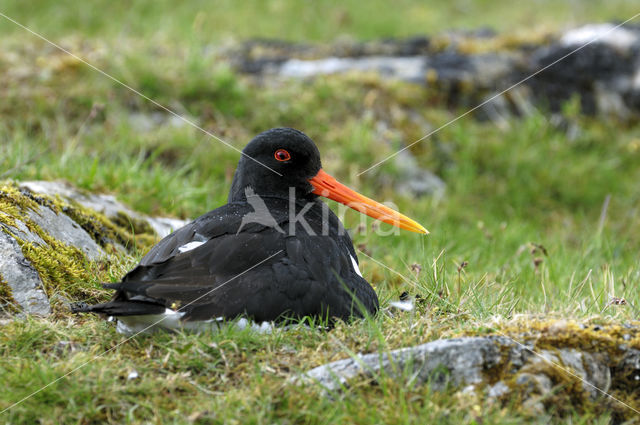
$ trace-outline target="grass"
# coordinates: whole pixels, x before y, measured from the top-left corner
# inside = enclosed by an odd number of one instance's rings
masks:
[[[421,165],[445,179],[448,189],[443,199],[397,197],[391,183],[400,173],[392,160],[358,178],[357,173],[462,112],[440,106],[420,87],[351,76],[269,86],[258,84],[234,73],[219,54],[205,47],[253,37],[328,41],[342,34],[365,39],[486,26],[510,33],[533,28],[558,28],[583,22],[624,19],[636,13],[634,2],[586,2],[576,9],[571,2],[532,2],[515,8],[505,2],[439,2],[429,7],[407,0],[401,8],[375,2],[366,10],[357,2],[343,2],[331,8],[292,2],[252,3],[253,8],[232,2],[172,4],[151,2],[68,5],[38,1],[25,8],[10,5],[0,11],[46,34],[143,93],[183,114],[240,149],[255,133],[274,126],[292,126],[307,132],[319,145],[326,169],[357,190],[381,200],[393,200],[401,210],[433,231],[427,238],[405,233],[387,238],[368,231],[354,235],[354,244],[375,260],[360,254],[362,273],[375,286],[384,307],[404,291],[428,300],[418,313],[342,324],[329,333],[304,328],[264,335],[230,329],[216,334],[162,334],[125,339],[99,318],[61,315],[50,319],[27,318],[2,325],[0,336],[0,381],[12,390],[0,394],[1,409],[89,361],[87,365],[3,414],[7,423],[393,423],[397,422],[480,423],[608,423],[608,418],[586,408],[562,418],[532,416],[515,404],[497,404],[452,390],[438,393],[382,377],[376,386],[362,384],[327,399],[316,389],[301,391],[287,383],[294,373],[359,352],[375,352],[471,333],[508,321],[518,314],[570,317],[590,323],[631,321],[638,317],[640,170],[640,126],[581,116],[574,103],[567,105],[561,126],[542,109],[525,118],[510,118],[507,128],[464,118],[411,149]],[[225,202],[238,153],[188,126],[180,124],[142,99],[0,18],[0,74],[0,175],[6,179],[64,179],[89,190],[109,192],[141,212],[193,218]],[[400,136],[386,141],[375,129],[383,121]],[[627,299],[627,306],[607,306],[610,295]],[[345,224],[355,229],[361,216],[348,212]],[[112,271],[97,270],[95,281],[110,280]],[[132,265],[123,258],[122,270]]]
[[[590,0],[583,2],[539,0],[515,4],[505,0],[464,0],[425,2],[402,0],[391,6],[383,0],[373,0],[364,7],[356,0],[339,1],[332,0],[319,3],[307,2],[249,0],[240,7],[233,0],[222,0],[214,3],[198,0],[176,4],[167,0],[156,1],[144,0],[130,4],[124,1],[112,2],[100,0],[91,4],[79,5],[72,1],[51,2],[44,0],[35,0],[26,5],[16,3],[4,6],[2,12],[28,26],[32,26],[53,37],[62,37],[74,32],[93,38],[117,39],[121,37],[143,38],[156,36],[160,39],[205,42],[263,37],[297,40],[325,41],[340,35],[362,39],[437,33],[455,28],[473,28],[488,27],[500,31],[531,30],[532,25],[549,26],[565,26],[585,22],[601,22],[615,19],[624,20],[638,13],[637,4],[631,0],[616,0],[605,3]],[[0,22],[0,32],[24,34],[11,24]]]

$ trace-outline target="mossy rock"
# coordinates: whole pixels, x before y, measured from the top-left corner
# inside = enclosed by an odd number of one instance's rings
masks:
[[[121,267],[128,262],[132,263],[159,239],[154,228],[143,215],[128,216],[126,207],[110,210],[115,216],[111,218],[74,200],[74,195],[83,200],[90,199],[94,202],[101,197],[80,192],[67,184],[40,182],[40,187],[59,188],[61,194],[39,193],[13,182],[0,183],[0,249],[3,255],[0,261],[0,312],[12,314],[19,312],[45,315],[62,311],[69,300],[99,301],[106,297],[98,282],[116,279],[127,271]],[[183,222],[175,221],[176,227]]]
[[[380,382],[386,379],[406,380],[408,385],[429,385],[432,390],[462,389],[462,393],[488,398],[493,401],[520,405],[524,414],[535,416],[551,412],[555,415],[568,416],[574,411],[587,411],[611,414],[616,423],[631,419],[640,408],[640,322],[623,324],[613,323],[595,325],[566,320],[531,320],[516,321],[487,330],[488,334],[479,336],[471,333],[465,337],[432,341],[418,346],[402,348],[385,353],[372,353],[337,361],[317,367],[292,379],[297,383],[319,385],[333,394],[359,380]]]

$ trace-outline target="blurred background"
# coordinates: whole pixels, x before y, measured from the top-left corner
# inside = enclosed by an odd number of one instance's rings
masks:
[[[459,264],[466,261],[467,282],[477,282],[487,301],[479,314],[495,311],[567,309],[599,310],[613,292],[624,297],[638,280],[640,164],[638,19],[618,28],[613,27],[639,12],[636,1],[534,1],[515,4],[510,1],[324,1],[218,1],[54,2],[40,1],[3,3],[1,12],[240,149],[257,133],[274,126],[292,126],[309,134],[321,148],[325,169],[359,191],[392,202],[433,232],[427,239],[404,234],[390,242],[366,232],[353,236],[359,247],[402,270],[438,259],[443,269],[460,276]],[[24,180],[65,180],[86,190],[112,193],[142,213],[193,218],[224,203],[239,154],[10,21],[0,17],[0,178]],[[589,270],[598,270],[601,287],[584,307],[567,306],[567,287],[573,275],[583,279]],[[598,36],[603,38],[489,102],[490,98]],[[373,280],[389,279],[391,287],[400,281],[364,260]],[[346,223],[354,228],[360,217],[347,214]],[[411,148],[387,160],[388,156],[411,144]]]
[[[129,216],[119,223],[137,236],[117,239],[134,250],[94,262],[57,245],[27,252],[45,266],[48,294],[55,308],[49,318],[0,319],[0,381],[12,390],[0,394],[0,410],[33,395],[7,413],[10,423],[470,423],[621,423],[635,412],[603,396],[597,406],[581,384],[557,372],[535,384],[548,387],[541,395],[523,380],[535,402],[528,407],[516,390],[501,404],[469,390],[433,392],[430,385],[414,386],[415,374],[399,380],[392,374],[351,386],[334,397],[319,391],[295,391],[290,384],[293,374],[356,353],[379,352],[445,338],[501,332],[519,339],[529,335],[538,348],[577,347],[607,355],[638,346],[636,327],[640,297],[640,22],[638,0],[580,1],[439,0],[435,1],[113,1],[0,1],[0,209],[16,212],[6,188],[28,180],[64,181],[89,192],[111,194],[137,211],[156,216],[191,219],[225,203],[239,153],[124,86],[118,80],[241,150],[261,130],[290,125],[312,136],[321,151],[324,169],[355,190],[381,201],[390,201],[431,231],[427,237],[407,232],[383,237],[372,230],[379,225],[351,210],[346,215],[364,276],[378,292],[383,313],[370,320],[338,324],[330,333],[311,327],[264,334],[228,329],[212,334],[162,333],[125,340],[102,318],[73,315],[66,308],[69,301],[107,300],[110,295],[98,282],[115,281],[135,265],[154,236],[138,232]],[[638,406],[636,373],[632,356],[618,372],[626,377],[605,387],[631,406]],[[414,300],[412,312],[393,311],[391,300]],[[482,371],[491,382],[513,383],[497,373],[502,365]],[[88,228],[104,230],[104,222],[78,215]]]

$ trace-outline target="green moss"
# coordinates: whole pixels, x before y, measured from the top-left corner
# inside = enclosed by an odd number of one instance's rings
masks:
[[[96,280],[96,270],[109,270],[120,259],[114,254],[120,254],[119,246],[125,247],[131,253],[148,249],[157,239],[153,229],[141,220],[128,220],[123,213],[115,222],[110,220],[104,215],[85,208],[74,202],[39,194],[18,188],[13,182],[0,185],[0,222],[3,231],[11,235],[19,244],[25,257],[36,270],[43,282],[44,288],[55,309],[58,299],[72,299],[97,300],[105,293],[99,289]],[[99,261],[90,261],[80,249],[58,241],[29,218],[28,210],[36,211],[40,208],[49,208],[57,213],[64,213],[84,229],[110,255]],[[23,240],[10,230],[16,227],[18,221],[24,223],[27,228],[43,240],[45,244],[39,244]],[[11,288],[4,284],[0,289],[0,299],[5,298],[4,294]]]
[[[561,320],[528,320],[524,319],[511,322],[504,326],[500,326],[499,333],[523,344],[531,345],[535,352],[545,351],[555,353],[560,349],[571,349],[601,355],[611,371],[612,395],[623,402],[640,409],[640,399],[635,382],[628,383],[629,371],[619,367],[621,361],[630,348],[640,348],[640,325],[626,326],[615,323],[600,324]],[[539,402],[548,410],[559,416],[566,417],[577,411],[583,414],[588,413],[602,414],[609,412],[622,421],[631,418],[632,411],[606,396],[593,399],[581,380],[546,361],[530,362],[513,374],[512,364],[505,361],[485,371],[486,381],[489,386],[501,380],[512,390],[504,397],[506,402],[530,408],[532,404]],[[542,395],[536,387],[524,389],[515,382],[523,373],[534,375],[544,375],[550,379],[553,391]],[[504,346],[502,359],[509,359],[510,346]],[[466,335],[477,337],[477,333],[467,332]],[[562,364],[561,358],[558,354],[558,363]],[[585,370],[589,370],[589,365],[584,364]]]
[[[519,400],[525,408],[539,402],[545,406],[545,410],[564,417],[576,410],[583,412],[591,412],[598,409],[599,405],[595,400],[591,399],[590,395],[585,389],[581,380],[565,372],[557,366],[540,359],[540,361],[531,362],[505,381],[511,389],[517,389],[516,393]],[[547,392],[536,386],[530,387],[526,384],[520,387],[515,381],[524,374],[529,374],[533,376],[546,376],[551,382],[551,391]]]
[[[118,212],[118,214],[110,220],[123,232],[127,233],[129,235],[129,242],[134,242],[134,245],[128,245],[133,247],[137,243],[139,248],[149,248],[157,241],[155,231],[147,221],[135,218],[121,212]],[[135,240],[131,237],[135,235]]]
[[[37,203],[28,197],[24,196],[14,184],[7,184],[0,186],[0,212],[4,213],[0,215],[0,222],[8,226],[16,227],[15,219],[22,219],[25,215],[25,210],[36,210],[38,207]]]
[[[149,248],[158,240],[152,227],[144,220],[129,219],[134,225],[127,225],[129,216],[119,211],[117,218],[111,219],[102,214],[85,208],[74,202],[59,201],[62,212],[67,215],[78,224],[101,246],[108,249],[115,243],[125,247],[132,252],[135,250],[145,250]]]
[[[50,299],[54,298],[58,294],[63,294],[69,298],[78,298],[83,299],[96,297],[96,288],[86,284],[96,278],[89,273],[89,262],[83,253],[78,249],[60,242],[45,234],[46,245],[39,245],[16,239],[21,246],[23,255],[37,271],[43,283],[46,292]]]
[[[19,189],[14,183],[8,183],[0,186],[0,213],[0,222],[8,226],[16,227],[16,218],[24,222],[30,230],[43,237],[43,231],[30,220],[25,212],[29,210],[34,211],[41,207],[47,207],[57,213],[63,213],[68,216],[84,229],[98,244],[109,251],[113,252],[112,245],[117,244],[127,248],[130,252],[148,249],[157,241],[157,237],[152,227],[144,220],[132,218],[121,212],[112,220],[101,213],[88,209],[73,201],[64,200],[59,197],[55,197],[33,193],[27,190]]]
[[[17,303],[13,298],[12,289],[0,274],[0,314],[5,313],[14,313],[19,311],[19,307]]]

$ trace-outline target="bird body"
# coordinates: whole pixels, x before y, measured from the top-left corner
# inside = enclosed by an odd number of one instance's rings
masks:
[[[146,329],[183,327],[187,329],[214,328],[231,319],[240,318],[239,325],[248,325],[248,319],[257,322],[276,322],[291,318],[311,317],[348,319],[376,313],[379,301],[374,290],[361,275],[352,241],[337,216],[318,198],[319,186],[328,184],[335,189],[335,184],[325,178],[321,184],[317,176],[331,178],[321,170],[319,153],[310,138],[298,131],[291,129],[273,129],[259,135],[246,147],[233,180],[228,203],[205,214],[164,238],[147,253],[136,267],[124,276],[121,282],[103,286],[117,291],[111,301],[93,306],[76,305],[73,311],[101,313],[118,319],[118,330],[125,333],[139,332]]]

